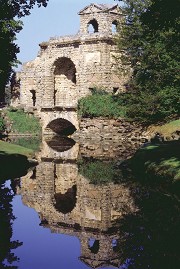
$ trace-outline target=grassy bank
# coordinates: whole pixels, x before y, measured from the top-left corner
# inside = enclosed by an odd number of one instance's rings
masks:
[[[32,157],[34,153],[34,151],[30,149],[17,145],[8,143],[3,141],[0,141],[0,156],[9,155],[19,154],[23,155],[27,157]]]
[[[158,132],[159,133],[164,137],[170,137],[177,132],[180,132],[180,119],[176,120],[175,120],[168,122],[165,124],[158,125],[154,126],[150,126],[148,129],[148,130],[150,133],[154,133]]]
[[[22,110],[10,109],[9,108],[6,112],[7,117],[12,124],[11,128],[11,132],[17,134],[26,134],[37,135],[41,134],[41,127],[38,119],[31,114],[26,113]]]
[[[0,168],[1,166],[0,175],[0,180],[10,179],[22,176],[26,174],[28,168],[33,165],[28,161],[28,158],[32,158],[34,155],[34,151],[17,145],[7,143],[7,142],[0,141]]]
[[[143,148],[139,149],[130,161],[133,170],[138,180],[141,180],[145,182],[159,185],[170,188],[174,192],[180,196],[180,141],[171,141],[160,144],[150,145]]]

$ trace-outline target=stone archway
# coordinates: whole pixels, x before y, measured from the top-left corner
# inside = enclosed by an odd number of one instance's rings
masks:
[[[54,106],[59,107],[75,107],[77,106],[77,102],[76,81],[76,69],[75,65],[72,60],[66,57],[62,57],[57,59],[54,63],[53,68],[54,66]]]
[[[65,119],[61,118],[58,118],[53,120],[47,125],[46,129],[49,129],[53,131],[53,133],[55,133],[61,135],[69,135],[73,134],[76,130],[75,126],[72,123]]]
[[[99,25],[98,24],[98,23],[96,19],[93,19],[89,21],[87,25],[88,29],[88,33],[94,33],[98,32]]]

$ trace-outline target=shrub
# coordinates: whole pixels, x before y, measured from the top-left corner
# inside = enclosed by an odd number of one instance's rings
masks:
[[[83,98],[79,100],[78,107],[78,114],[83,117],[98,117],[102,116],[103,117],[116,118],[125,116],[125,107],[121,106],[117,101],[115,97],[110,94],[102,90],[103,91],[92,90],[92,95]]]

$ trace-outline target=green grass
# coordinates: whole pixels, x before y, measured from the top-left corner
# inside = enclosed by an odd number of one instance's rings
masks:
[[[180,141],[171,141],[167,142],[157,145],[152,145],[139,149],[130,161],[134,172],[135,172],[137,178],[141,180],[141,179],[147,182],[162,183],[171,185],[173,190],[180,195]]]
[[[11,109],[7,110],[7,115],[9,119],[13,122],[12,129],[13,132],[21,134],[28,134],[37,135],[41,133],[41,129],[40,124],[38,119],[32,115],[29,115],[22,110],[14,110]]]
[[[164,137],[168,137],[168,136],[170,137],[174,132],[179,131],[180,131],[180,120],[174,120],[172,121],[167,123],[160,126],[151,126],[149,129],[150,131],[157,132],[161,133]]]
[[[28,149],[24,147],[18,145],[12,144],[2,141],[0,141],[0,156],[5,155],[9,155],[18,154],[23,155],[28,157],[32,157],[34,153],[35,152],[31,149]]]

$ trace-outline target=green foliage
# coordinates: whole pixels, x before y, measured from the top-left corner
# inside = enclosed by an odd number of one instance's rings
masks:
[[[152,145],[139,149],[136,153],[131,160],[133,170],[138,178],[148,182],[157,183],[157,184],[161,183],[168,186],[169,185],[172,190],[180,196],[180,156],[179,145],[180,145],[179,141],[173,141],[160,144]]]
[[[106,117],[114,118],[123,117],[125,114],[125,110],[123,106],[120,106],[116,98],[110,94],[106,93],[108,92],[94,90],[91,95],[83,98],[79,100],[78,107],[78,114],[83,117],[101,117],[99,116]]]
[[[90,180],[90,183],[95,184],[99,184],[97,185],[108,183],[113,182],[113,181],[115,177],[114,166],[112,162],[110,163],[104,162],[97,160],[93,160],[95,161],[83,162],[79,165],[79,170],[82,175]]]
[[[10,1],[0,0],[0,42],[1,46],[0,53],[0,60],[1,58],[0,65],[0,101],[3,101],[4,97],[4,91],[6,85],[10,79],[13,72],[13,67],[18,63],[17,56],[18,51],[19,53],[19,48],[15,42],[16,40],[16,34],[22,30],[22,22],[18,18],[25,16],[30,14],[30,11],[37,3],[38,7],[47,5],[48,0],[38,0],[28,1],[14,0]]]
[[[13,239],[13,222],[16,218],[13,214],[13,208],[12,203],[14,195],[15,195],[11,188],[7,186],[8,185],[1,181],[2,178],[0,178],[0,206],[1,204],[0,211],[0,238],[1,236],[0,245],[0,250],[1,248],[0,257],[0,267],[3,268],[16,269],[19,267],[17,266],[13,265],[18,263],[19,259],[20,258],[15,255],[15,249],[22,245],[23,243],[18,240]]]
[[[0,133],[4,131],[5,127],[5,124],[3,118],[2,119],[0,114]]]
[[[7,113],[7,115],[9,118],[13,123],[12,127],[12,131],[16,133],[24,134],[26,133],[34,135],[39,135],[41,131],[39,120],[32,115],[29,115],[22,110],[18,110],[16,111],[12,110],[8,110]]]
[[[120,51],[123,52],[121,58],[122,63],[127,66],[127,62],[133,71],[131,79],[129,81],[129,91],[133,94],[129,94],[128,100],[126,95],[118,97],[123,100],[127,108],[127,116],[134,119],[148,123],[157,122],[166,119],[170,116],[174,115],[175,116],[179,115],[180,99],[180,78],[178,70],[180,69],[179,60],[180,54],[178,42],[179,38],[179,31],[180,19],[177,11],[180,6],[180,2],[178,0],[174,0],[170,3],[167,1],[147,0],[143,1],[137,0],[124,0],[124,11],[126,15],[125,23],[119,29],[119,34],[117,41]]]

